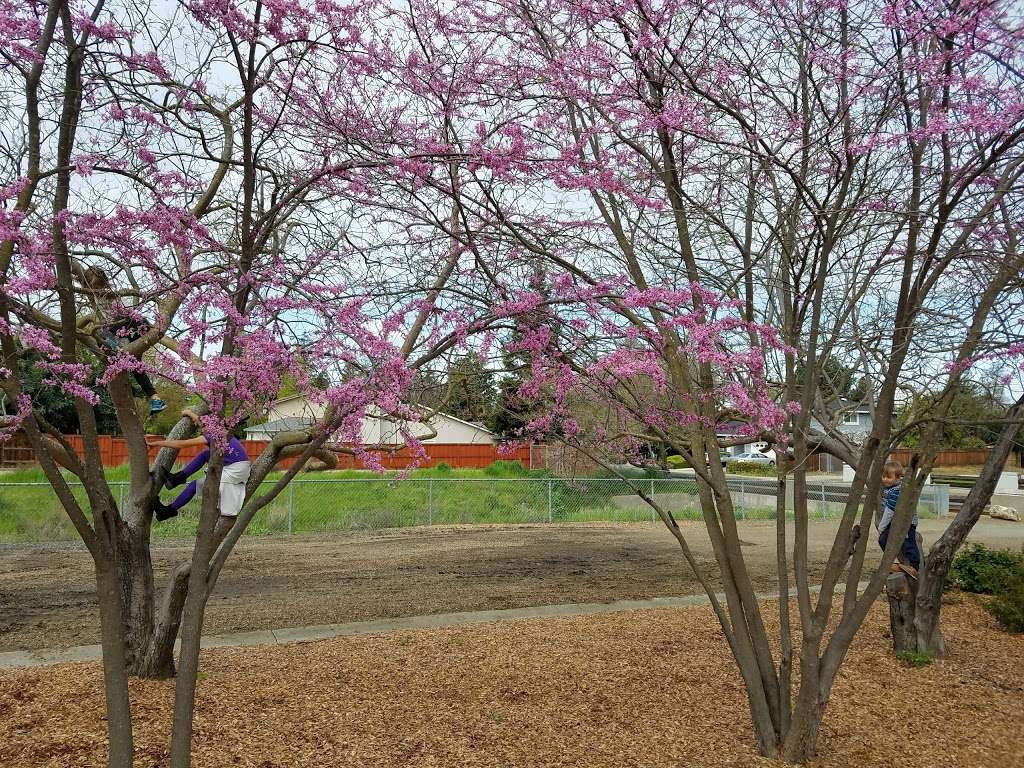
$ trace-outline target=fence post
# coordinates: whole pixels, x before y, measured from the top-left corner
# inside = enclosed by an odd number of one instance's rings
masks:
[[[433,480],[431,477],[428,481],[428,526],[432,526],[433,492]]]
[[[290,535],[293,531],[293,522],[294,500],[294,481],[289,483],[289,490],[287,514],[287,530]]]
[[[125,492],[125,487],[126,483],[122,482],[123,483],[119,483],[119,490],[118,507],[121,517],[124,518],[125,512],[124,508]]]
[[[547,512],[548,514],[548,522],[551,523],[553,522],[553,507],[552,503],[553,487],[553,480],[549,479],[548,484]]]
[[[650,496],[652,501],[654,501],[656,493],[655,490],[655,479],[651,477],[650,482]],[[653,507],[651,507],[652,519],[653,521]]]
[[[936,484],[932,486],[933,490],[933,495],[937,517],[947,517],[949,514],[949,496],[950,486],[947,484]]]
[[[650,509],[651,522],[656,522],[656,512],[653,506]],[[655,482],[652,477],[651,483],[651,487],[652,491],[651,495],[653,501],[655,494],[654,486]],[[671,485],[669,488],[669,492],[671,492]]]
[[[742,476],[739,481],[739,512],[741,520],[745,520],[745,511],[746,501],[745,484]]]
[[[820,493],[822,505],[822,520],[826,519],[827,515],[826,500],[825,484],[823,480],[821,483],[821,493]]]

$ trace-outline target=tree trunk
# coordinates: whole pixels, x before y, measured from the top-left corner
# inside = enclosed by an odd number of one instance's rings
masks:
[[[127,653],[127,669],[129,675],[151,679],[166,679],[174,677],[173,647],[180,622],[188,575],[188,564],[180,566],[172,577],[159,606],[156,602],[149,531],[135,529],[126,524],[122,530],[121,555],[118,564]],[[184,579],[178,575],[184,567]]]
[[[169,676],[163,671],[151,668],[146,664],[153,635],[154,591],[153,571],[148,530],[140,531],[128,523],[121,528],[121,556],[118,563],[120,578],[127,653],[126,663],[129,674],[133,676],[162,678]]]
[[[184,609],[179,673],[176,682],[171,747],[171,768],[190,768],[196,684],[197,684],[203,618],[206,602],[205,590],[192,579]]]
[[[784,761],[794,763],[804,763],[815,756],[821,724],[827,703],[827,696],[820,695],[820,663],[815,655],[814,660],[801,664],[801,682],[789,728],[783,738],[779,756]]]
[[[125,548],[123,559],[119,565],[122,579],[122,603],[124,614],[128,673],[132,676],[149,679],[169,679],[175,676],[173,650],[181,620],[188,584],[189,564],[180,564],[171,577],[159,605],[156,604],[152,565],[148,541],[141,545],[137,540]]]
[[[929,551],[922,567],[914,614],[915,650],[939,656],[944,654],[945,646],[940,627],[941,596],[954,556],[980,517],[984,508],[989,502],[1005,464],[1016,443],[1016,438],[1021,429],[1020,417],[1024,408],[1024,395],[1014,403],[1008,414],[1008,421],[993,446],[978,478],[950,525]]]
[[[200,519],[190,567],[187,575],[188,587],[182,615],[182,637],[179,672],[176,679],[174,708],[171,738],[171,768],[190,768],[195,700],[204,612],[210,591],[210,563],[217,544],[218,524],[220,520],[218,508],[223,456],[215,447],[210,458],[207,481],[202,494]],[[182,568],[175,573],[176,579],[185,575]]]
[[[915,625],[915,610],[917,590],[914,580],[903,573],[892,573],[887,577],[886,586],[886,593],[889,604],[891,633],[894,653],[913,652],[917,650],[917,643]]]
[[[187,563],[178,566],[171,578],[158,609],[156,621],[138,676],[162,679],[175,677],[175,669],[173,653],[175,643],[181,623],[188,590],[191,564]]]
[[[174,573],[158,605],[156,595],[151,549],[152,512],[149,505],[153,498],[141,494],[152,492],[147,485],[145,491],[139,489],[140,498],[130,495],[122,512],[126,522],[123,532],[121,572],[124,589],[124,606],[127,632],[129,674],[147,679],[169,679],[175,676],[173,650],[181,620],[188,580],[188,563],[181,565]],[[152,468],[153,482],[161,484],[173,463],[177,451],[165,448],[160,451]],[[169,433],[169,439],[184,439],[195,430],[190,419],[182,417]],[[149,461],[144,453],[137,460]],[[199,413],[206,413],[205,407],[198,406]]]
[[[130,768],[133,763],[133,739],[127,668],[125,663],[126,649],[122,609],[122,593],[116,568],[97,565],[97,592],[100,610],[102,661],[103,666],[110,768]]]

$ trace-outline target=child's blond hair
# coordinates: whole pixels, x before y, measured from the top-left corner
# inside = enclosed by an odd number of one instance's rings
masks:
[[[883,467],[883,474],[891,472],[896,478],[903,478],[905,470],[903,466],[899,461],[893,460],[887,460]]]

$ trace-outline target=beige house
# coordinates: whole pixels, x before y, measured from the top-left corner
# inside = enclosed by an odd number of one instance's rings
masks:
[[[420,423],[405,422],[405,426],[411,434],[428,444],[494,445],[497,441],[494,434],[481,424],[466,421],[451,415],[438,412],[430,421],[430,426]],[[276,400],[268,410],[266,423],[246,428],[246,437],[250,440],[269,440],[277,433],[305,427],[324,414],[324,405],[312,403],[303,393]],[[395,444],[404,442],[400,432],[399,424],[372,414],[364,420],[361,433],[362,442],[366,445]],[[433,429],[438,434],[431,436]]]

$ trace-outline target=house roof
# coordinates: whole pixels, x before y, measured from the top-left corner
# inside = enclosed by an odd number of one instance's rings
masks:
[[[302,429],[311,425],[314,420],[306,417],[299,416],[295,417],[287,417],[248,427],[244,430],[247,434],[257,432],[261,432],[269,434],[275,434],[288,431]]]
[[[857,401],[850,400],[842,397],[838,402],[834,403],[833,411],[846,410],[854,408],[856,413],[871,413],[871,409],[864,403]]]
[[[302,393],[298,393],[284,397],[276,399],[273,404],[283,403],[298,399],[308,399],[306,395]]]
[[[444,412],[438,411],[435,415],[439,417],[451,420],[473,428],[488,434],[495,434],[481,423],[468,421]],[[299,399],[308,399],[306,395],[301,393],[297,393],[274,401],[274,405],[289,402]],[[304,417],[286,417],[288,418],[278,420],[254,427],[251,429],[261,431],[268,431],[270,430],[261,429],[271,424],[275,424],[292,419],[301,419]],[[277,431],[286,431],[297,427],[293,426],[287,427]],[[307,426],[312,420],[307,420],[300,426]]]
[[[467,421],[447,413],[438,411],[435,415],[441,417],[472,427],[480,431],[490,434],[495,434],[481,423]]]

